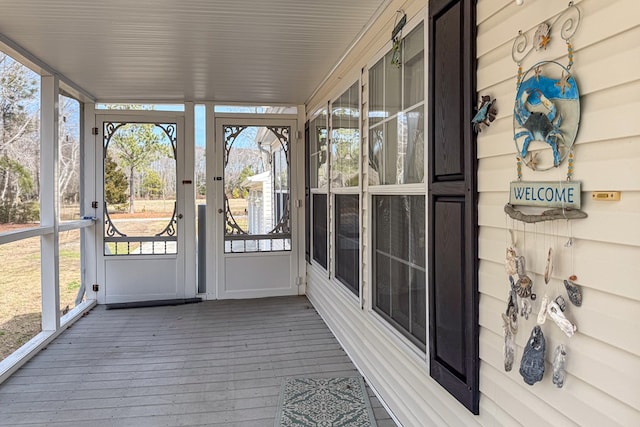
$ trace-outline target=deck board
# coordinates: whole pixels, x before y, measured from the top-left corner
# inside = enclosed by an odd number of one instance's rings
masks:
[[[255,300],[210,301],[191,305],[113,310],[98,306],[63,334],[0,386],[0,426],[87,426],[167,426],[178,425],[201,426],[273,426],[283,378],[290,376],[318,377],[357,376],[358,372],[322,320],[305,297],[285,297]],[[372,391],[368,389],[376,420],[381,427],[394,426],[393,422]]]

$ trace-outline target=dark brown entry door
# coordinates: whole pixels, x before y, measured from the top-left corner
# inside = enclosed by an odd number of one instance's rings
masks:
[[[479,389],[478,366],[477,230],[476,163],[475,138],[470,125],[475,97],[475,0],[433,0],[429,3],[430,29],[429,43],[430,93],[429,178],[429,194],[430,278],[429,282],[430,324],[430,375],[472,412],[478,414]]]

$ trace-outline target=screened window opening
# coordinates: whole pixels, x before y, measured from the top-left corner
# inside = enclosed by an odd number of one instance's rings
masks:
[[[59,189],[59,207],[58,211],[60,221],[70,221],[80,219],[81,185],[81,158],[82,152],[80,140],[80,110],[81,104],[75,99],[59,94],[59,167],[58,171]]]
[[[425,217],[425,196],[373,196],[373,298],[374,310],[421,348],[425,350],[426,340],[426,286]]]
[[[40,76],[30,69],[4,53],[0,51],[0,103],[2,110],[0,116],[0,233],[40,227],[40,172],[41,168],[40,149],[40,116],[41,102],[39,94],[41,82]]]
[[[223,125],[225,151],[224,156],[224,253],[291,251],[290,207],[289,148],[290,127]]]
[[[392,52],[388,53],[369,70],[369,151],[370,163],[369,168],[370,182],[374,185],[424,183],[424,32],[422,24],[404,38],[400,46],[402,62],[399,67],[391,63]]]
[[[176,182],[176,156],[177,144],[175,123],[138,123],[104,122],[104,208],[105,214],[104,241],[104,255],[146,255],[177,254]]]
[[[313,215],[312,219],[313,223],[313,260],[326,269],[327,267],[327,238],[327,194],[313,194],[313,206],[312,204]]]
[[[359,296],[360,249],[359,248],[360,238],[359,225],[360,227],[359,214],[359,196],[351,194],[335,194],[335,277],[347,287],[350,291]]]

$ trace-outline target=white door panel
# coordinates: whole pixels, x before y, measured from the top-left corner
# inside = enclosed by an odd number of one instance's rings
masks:
[[[103,144],[96,169],[101,176],[98,182],[97,194],[101,197],[97,212],[102,221],[98,231],[99,276],[104,287],[104,303],[120,303],[177,299],[185,298],[185,240],[194,241],[193,231],[183,228],[185,203],[194,203],[193,199],[182,193],[183,178],[193,173],[184,169],[184,158],[183,117],[174,113],[164,113],[132,111],[118,111],[97,116],[98,140]]]
[[[295,158],[293,138],[297,131],[295,119],[216,118],[215,122],[217,155],[216,170],[221,172],[215,181],[216,203],[215,237],[217,275],[216,292],[217,298],[252,298],[298,294],[297,271],[299,245],[295,240],[293,231],[297,225],[296,209],[292,204],[296,194],[295,165],[290,159]]]

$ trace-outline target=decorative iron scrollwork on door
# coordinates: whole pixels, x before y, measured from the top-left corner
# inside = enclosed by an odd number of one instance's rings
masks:
[[[177,204],[175,200],[168,202],[173,204],[172,213],[166,225],[162,226],[162,218],[147,218],[147,214],[140,218],[135,217],[136,212],[123,213],[118,216],[125,216],[118,222],[131,230],[123,233],[123,228],[116,226],[112,218],[116,206],[127,204],[123,199],[115,203],[107,190],[107,185],[113,185],[117,179],[128,181],[124,187],[129,193],[129,204],[134,199],[132,187],[136,181],[143,181],[139,174],[155,162],[165,162],[165,173],[167,169],[166,159],[172,160],[168,165],[169,176],[167,180],[173,184],[172,197],[176,197],[175,163],[177,159],[177,125],[173,123],[139,122],[103,122],[103,151],[105,191],[104,212],[104,247],[105,255],[156,254],[174,254],[177,250]],[[165,196],[165,183],[161,182],[159,191]],[[131,226],[136,220],[138,225],[145,222],[145,226]],[[128,177],[122,170],[125,164],[127,167]],[[115,162],[117,165],[109,166],[107,162]],[[164,210],[158,215],[167,218],[161,214],[169,212]],[[121,187],[119,193],[124,192]]]
[[[290,250],[291,244],[290,240],[289,159],[290,126],[253,126],[223,125],[225,182],[224,187],[224,214],[225,252],[244,252]]]

